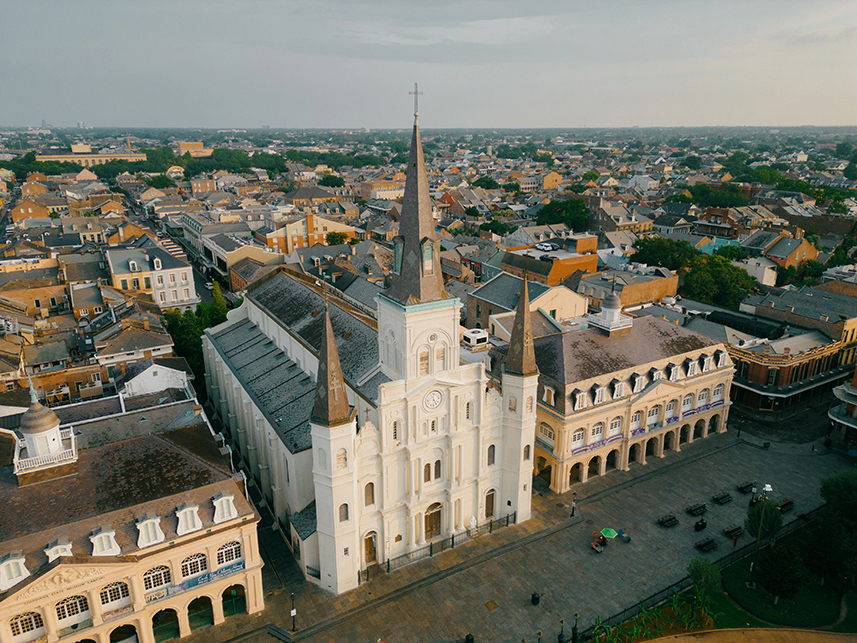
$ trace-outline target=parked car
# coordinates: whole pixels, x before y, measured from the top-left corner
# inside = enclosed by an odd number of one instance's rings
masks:
[[[546,242],[541,242],[536,244],[535,248],[538,250],[543,251],[550,251],[555,249],[553,244]]]
[[[213,283],[211,282],[206,282],[204,286],[207,290],[213,290]]]

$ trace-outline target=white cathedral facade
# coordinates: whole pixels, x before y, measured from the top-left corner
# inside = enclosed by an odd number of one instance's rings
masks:
[[[374,319],[338,300],[325,301],[318,291],[280,269],[252,286],[241,308],[231,312],[227,322],[206,332],[204,346],[209,404],[228,432],[233,452],[253,477],[276,516],[307,579],[337,594],[356,587],[360,572],[491,520],[508,516],[518,522],[530,519],[538,373],[535,364],[528,306],[519,307],[499,390],[490,385],[483,363],[461,364],[459,357],[459,301],[444,292],[418,124],[415,119],[400,229],[402,234],[394,242],[394,272],[391,287],[377,298],[377,314]]]

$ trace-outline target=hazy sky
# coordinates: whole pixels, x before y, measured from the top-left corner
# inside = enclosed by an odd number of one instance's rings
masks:
[[[39,125],[42,119],[57,125],[133,126],[386,128],[409,125],[413,100],[407,93],[417,81],[425,94],[420,100],[421,123],[426,127],[536,127],[714,125],[857,125],[857,1],[682,0],[661,2],[638,0],[293,0],[133,0],[0,0],[0,125]]]

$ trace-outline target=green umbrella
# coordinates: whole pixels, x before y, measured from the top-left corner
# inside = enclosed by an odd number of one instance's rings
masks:
[[[618,534],[614,529],[610,528],[606,528],[602,529],[601,534],[608,538],[612,539],[616,537]]]

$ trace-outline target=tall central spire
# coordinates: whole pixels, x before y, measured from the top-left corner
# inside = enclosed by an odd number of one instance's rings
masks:
[[[424,303],[445,298],[440,262],[440,250],[436,235],[424,157],[421,143],[416,102],[419,94],[415,85],[415,115],[399,229],[400,234],[394,239],[394,275],[387,296],[404,304]]]

